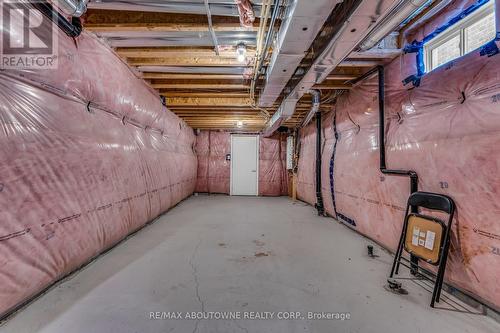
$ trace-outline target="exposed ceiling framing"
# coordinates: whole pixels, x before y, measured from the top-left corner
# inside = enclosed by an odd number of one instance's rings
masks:
[[[213,32],[216,36],[219,47],[216,53],[205,6],[204,0],[174,1],[163,0],[135,1],[102,1],[89,3],[89,9],[84,18],[84,27],[106,40],[129,65],[137,69],[141,76],[166,99],[167,107],[186,121],[192,128],[209,129],[236,129],[237,121],[243,121],[245,131],[260,131],[279,106],[281,98],[271,107],[260,109],[251,97],[252,78],[259,52],[258,44],[262,44],[271,20],[271,10],[274,0],[262,0],[252,1],[257,20],[248,27],[241,26],[237,8],[233,0],[209,0]],[[349,81],[357,77],[373,66],[391,59],[399,54],[399,50],[377,50],[361,53],[354,53],[324,80],[313,88],[322,90],[322,110],[330,110],[335,96],[341,91],[350,89]],[[298,127],[311,107],[311,97],[306,95],[298,102],[296,114],[284,125]],[[247,47],[246,60],[240,63],[236,57],[236,46],[243,42]],[[258,74],[256,84],[256,100],[262,86],[264,76]],[[265,67],[273,50],[263,62]],[[261,12],[268,19],[260,21]],[[280,26],[279,18],[272,29]]]

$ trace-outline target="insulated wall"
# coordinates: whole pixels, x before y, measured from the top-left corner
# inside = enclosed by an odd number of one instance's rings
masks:
[[[231,161],[226,159],[226,156],[231,154],[231,134],[228,132],[216,131],[200,131],[196,138],[196,150],[198,157],[198,175],[196,187],[196,192],[230,194],[230,179]],[[275,196],[286,195],[288,192],[288,179],[286,167],[286,137],[282,134],[278,134],[270,138],[259,137],[259,195],[264,196]]]
[[[500,55],[481,56],[478,50],[422,76],[420,87],[402,86],[402,80],[416,71],[416,55],[409,54],[399,57],[386,67],[386,123],[387,167],[393,169],[413,169],[419,174],[419,190],[447,194],[454,199],[458,207],[453,225],[451,250],[445,278],[449,282],[476,295],[494,307],[500,308],[500,287],[497,280],[500,275],[500,205],[498,198],[500,186]],[[379,168],[378,112],[377,79],[373,78],[361,84],[339,99],[325,126],[326,138],[322,164],[323,175],[322,184],[324,202],[328,213],[349,224],[358,231],[395,251],[401,231],[406,203],[410,191],[408,178],[380,174]],[[457,1],[434,21],[412,32],[410,38],[420,40],[448,17],[455,15],[472,2]],[[307,175],[299,174],[300,182],[307,183],[307,187],[299,187],[299,195],[310,202],[311,191],[308,186],[313,183],[314,170],[304,161],[298,166],[307,168]],[[302,131],[302,151],[314,151],[314,126],[310,125]],[[328,172],[333,159],[334,165],[333,181],[335,194],[332,198]],[[339,138],[335,148],[333,112],[336,112],[336,129]],[[301,154],[300,159],[310,159],[311,153]]]
[[[196,192],[211,193],[229,194],[230,190],[230,170],[231,162],[225,158],[231,152],[231,136],[229,132],[209,131],[200,131],[196,138],[196,152],[198,156],[198,173],[196,187]]]
[[[279,133],[269,138],[261,137],[259,139],[259,196],[279,196],[288,194],[288,173],[286,169],[286,135]]]
[[[128,235],[141,227],[192,193],[195,187],[197,160],[194,151],[194,133],[186,124],[162,106],[159,96],[140,79],[107,47],[90,34],[84,33],[74,40],[58,32],[58,68],[53,70],[22,70],[10,69],[0,72],[0,229],[0,313],[5,314]],[[23,33],[13,25],[10,35],[17,39]]]
[[[316,204],[315,173],[316,151],[316,125],[313,120],[310,124],[300,130],[298,144],[300,145],[299,150],[299,158],[297,172],[297,198],[312,205]]]

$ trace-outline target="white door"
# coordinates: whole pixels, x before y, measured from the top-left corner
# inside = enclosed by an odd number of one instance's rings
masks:
[[[242,135],[231,135],[231,195],[239,195],[258,196],[258,136]]]

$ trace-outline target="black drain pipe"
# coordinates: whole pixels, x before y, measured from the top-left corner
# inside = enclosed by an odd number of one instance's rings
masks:
[[[402,176],[408,176],[410,179],[410,192],[413,193],[418,191],[418,175],[415,171],[409,170],[400,170],[388,169],[386,165],[385,146],[385,81],[384,66],[378,66],[374,68],[378,72],[379,100],[379,140],[380,150],[379,148],[380,156],[380,171],[384,174],[388,174]]]
[[[54,9],[52,5],[47,2],[34,1],[30,3],[31,5],[58,26],[61,30],[65,32],[67,36],[74,38],[79,36],[82,31],[82,27],[81,20],[77,17],[73,17],[70,23],[64,16]]]
[[[371,76],[376,73],[378,74],[378,89],[379,111],[379,142],[380,164],[380,171],[384,174],[409,177],[410,181],[410,192],[413,193],[418,191],[418,174],[412,170],[408,170],[388,169],[386,164],[385,133],[385,75],[383,66],[380,65],[375,67],[360,77],[352,81],[351,81],[353,85]],[[411,256],[411,273],[416,274],[418,270],[418,258],[414,256]],[[413,213],[417,213],[416,208],[412,207],[411,209]]]
[[[319,110],[316,114],[316,129],[317,133],[316,138],[316,195],[317,201],[316,206],[319,216],[324,216],[324,208],[322,196],[321,177],[322,148],[321,142],[322,120],[321,113]]]

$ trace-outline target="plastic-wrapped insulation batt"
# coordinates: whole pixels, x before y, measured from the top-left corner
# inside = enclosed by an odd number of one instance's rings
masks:
[[[193,192],[196,181],[197,158],[193,151],[194,137],[192,129],[162,105],[158,94],[133,73],[112,51],[94,36],[84,32],[74,40],[58,30],[57,35],[57,70],[21,70],[9,69],[0,71],[0,217],[0,313],[4,314],[38,293],[55,281],[71,272],[161,214]],[[11,38],[19,38],[23,32],[19,25],[11,24]]]
[[[403,86],[401,80],[416,72],[416,54],[402,55],[386,67],[386,144],[387,166],[393,169],[415,170],[419,176],[419,190],[447,194],[457,203],[457,213],[453,224],[451,249],[445,278],[447,282],[475,295],[495,308],[500,308],[500,287],[497,280],[500,275],[500,203],[497,198],[500,190],[500,55],[480,56],[480,49],[422,76],[420,87]],[[324,123],[326,140],[322,158],[322,191],[326,210],[361,233],[395,251],[401,231],[407,199],[410,193],[408,178],[384,175],[379,171],[378,118],[377,77],[362,83],[341,97],[330,115],[326,115]],[[299,164],[299,198],[314,204],[314,167],[310,162],[314,159],[315,125],[311,124],[301,131],[302,146]],[[440,16],[411,32],[407,40],[421,39],[474,2],[461,0],[449,5]],[[335,143],[332,112],[336,112],[336,128],[339,138],[335,149],[333,179],[328,176]],[[331,195],[331,179],[335,195]]]

